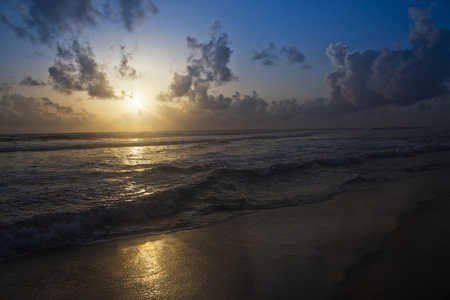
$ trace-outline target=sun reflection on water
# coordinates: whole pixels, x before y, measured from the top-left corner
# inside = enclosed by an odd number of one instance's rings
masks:
[[[128,152],[124,155],[123,162],[126,165],[130,165],[134,166],[139,164],[139,162],[143,160],[145,151],[144,152],[144,147],[141,147],[137,146],[135,147],[130,147]]]

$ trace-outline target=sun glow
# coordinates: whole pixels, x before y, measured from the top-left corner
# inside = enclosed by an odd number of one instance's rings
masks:
[[[143,111],[147,111],[149,109],[144,104],[143,97],[136,94],[138,93],[134,92],[133,92],[125,98],[128,109],[132,110],[133,111],[139,111],[139,110]]]
[[[143,107],[143,105],[139,102],[140,101],[134,98],[130,98],[129,100],[130,104],[131,107],[135,109],[139,109]]]
[[[153,94],[145,88],[140,88],[132,89],[132,86],[128,92],[122,92],[121,101],[117,101],[117,118],[115,123],[119,131],[138,131],[161,130],[167,130],[167,127],[170,123],[165,116],[160,114],[158,105],[155,103]]]

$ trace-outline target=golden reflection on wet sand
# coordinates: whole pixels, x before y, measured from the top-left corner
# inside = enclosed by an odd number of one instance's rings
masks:
[[[163,264],[162,265],[163,256],[167,251],[164,240],[157,240],[138,245],[121,249],[121,255],[127,256],[126,263],[121,267],[129,273],[128,280],[131,286],[137,285],[145,287],[142,291],[146,297],[160,297],[167,296],[167,289],[164,288],[164,283],[168,276]]]
[[[165,236],[153,237],[148,242],[148,238],[144,238],[142,243],[129,245],[125,244],[118,252],[120,264],[116,266],[116,272],[122,273],[120,277],[126,278],[126,282],[123,283],[125,289],[132,291],[131,298],[136,297],[140,299],[174,299],[179,296],[190,298],[192,292],[196,293],[203,288],[200,285],[205,283],[205,278],[202,278],[205,265],[210,263],[206,256],[200,257],[199,252],[194,245],[185,243],[183,239],[179,239],[173,235],[163,235]]]

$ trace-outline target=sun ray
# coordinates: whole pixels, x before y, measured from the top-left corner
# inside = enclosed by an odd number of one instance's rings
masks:
[[[133,111],[137,111],[141,110],[142,111],[149,112],[149,110],[147,106],[143,103],[144,101],[142,100],[143,98],[139,96],[134,92],[130,93],[132,94],[126,96],[125,99],[127,106],[128,109]]]

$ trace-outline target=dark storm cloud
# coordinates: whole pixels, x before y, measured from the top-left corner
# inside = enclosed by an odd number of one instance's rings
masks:
[[[40,80],[35,79],[30,76],[25,76],[21,82],[20,81],[20,85],[33,86],[46,86],[46,83]]]
[[[7,3],[5,11],[0,13],[1,21],[12,30],[20,37],[30,39],[32,42],[49,44],[62,35],[68,34],[72,37],[78,35],[83,31],[85,27],[99,23],[105,20],[115,21],[116,19],[120,19],[122,26],[129,32],[133,31],[136,26],[149,16],[157,14],[158,10],[151,0],[118,0],[114,1],[92,0],[26,0],[19,2],[11,1]]]
[[[386,48],[380,51],[373,50],[349,52],[349,47],[341,44],[330,45],[326,52],[330,59],[332,64],[338,68],[327,76],[327,82],[331,89],[331,95],[324,105],[337,112],[351,112],[388,105],[404,106],[411,105],[417,102],[449,94],[450,60],[450,31],[436,27],[430,15],[430,11],[416,8],[409,8],[409,16],[413,22],[409,39],[413,49],[401,49],[393,51]]]
[[[222,32],[222,24],[220,20],[214,20],[209,33],[210,40],[202,43],[193,37],[187,37],[187,47],[192,51],[187,61],[188,63],[185,74],[175,73],[168,93],[162,93],[157,97],[161,101],[172,101],[176,98],[186,96],[191,103],[202,109],[209,109],[213,110],[220,109],[226,109],[230,106],[232,99],[222,95],[216,96],[208,95],[211,84],[220,85],[237,79],[228,66],[232,52],[227,34]]]
[[[428,111],[432,109],[432,105],[428,103],[420,103],[416,108],[416,110],[421,111]]]
[[[306,58],[303,53],[300,52],[297,47],[293,46],[283,46],[279,49],[275,44],[276,43],[271,42],[266,48],[262,48],[261,50],[253,52],[252,60],[260,62],[263,66],[272,66],[276,64],[280,59],[280,55],[283,55],[286,59],[289,65],[297,64],[301,64],[303,68],[307,69],[310,68],[306,63]]]
[[[26,97],[16,93],[12,94],[4,93],[0,101],[0,124],[7,125],[51,125],[77,123],[83,123],[95,120],[96,116],[85,111],[79,112],[74,112],[70,106],[61,105],[52,101],[48,98],[42,98]]]
[[[74,91],[87,91],[91,97],[102,99],[117,99],[114,90],[110,84],[105,73],[95,60],[89,44],[81,45],[76,39],[70,47],[65,48],[58,45],[57,50],[57,58],[54,65],[48,69],[50,77],[50,83],[54,89],[66,94],[70,94]]]
[[[262,49],[259,51],[254,51],[253,54],[252,59],[255,61],[260,61],[261,64],[265,66],[271,66],[275,64],[279,59],[278,50],[274,43],[272,41],[267,47]]]
[[[130,53],[125,52],[126,46],[120,46],[121,51],[120,52],[120,59],[121,59],[119,67],[116,67],[115,69],[120,78],[127,79],[135,79],[139,77],[139,74],[137,70],[130,66],[129,62],[132,58],[132,54]]]

